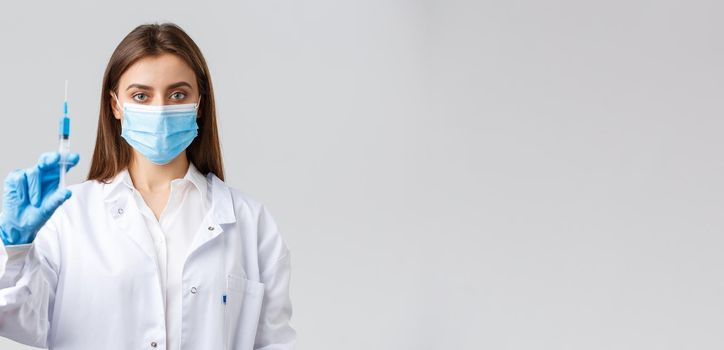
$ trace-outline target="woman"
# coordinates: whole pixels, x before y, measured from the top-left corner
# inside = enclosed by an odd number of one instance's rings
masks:
[[[137,26],[116,48],[105,71],[96,144],[87,181],[58,190],[59,153],[44,153],[35,167],[10,173],[5,182],[3,213],[0,217],[0,275],[0,335],[25,344],[54,349],[292,349],[297,334],[290,324],[292,310],[289,296],[290,254],[269,211],[263,205],[225,183],[215,115],[214,97],[209,71],[200,50],[187,34],[173,24]],[[73,154],[67,158],[68,168],[76,165],[80,156]]]

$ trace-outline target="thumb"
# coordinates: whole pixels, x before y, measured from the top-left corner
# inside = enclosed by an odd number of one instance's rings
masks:
[[[43,202],[40,209],[42,215],[46,220],[52,216],[52,215],[59,206],[63,204],[66,200],[70,198],[72,194],[70,190],[64,189],[59,189],[54,192],[45,200]]]

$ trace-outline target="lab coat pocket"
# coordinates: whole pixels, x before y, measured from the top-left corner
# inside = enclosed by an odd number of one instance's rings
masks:
[[[225,307],[225,320],[224,324],[226,349],[244,350],[245,349],[253,349],[256,331],[262,304],[264,293],[264,284],[256,281],[246,279],[240,276],[232,274],[227,274],[227,286],[226,290],[227,296]]]

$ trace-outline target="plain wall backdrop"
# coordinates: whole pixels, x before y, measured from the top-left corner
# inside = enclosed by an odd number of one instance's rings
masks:
[[[40,153],[57,148],[57,122],[62,110],[64,80],[68,78],[73,150],[81,153],[81,164],[70,173],[71,184],[85,180],[95,140],[103,71],[116,44],[138,24],[169,21],[181,25],[199,45],[208,60],[216,93],[228,183],[269,206],[292,252],[293,324],[299,333],[298,349],[496,349],[724,349],[724,156],[724,98],[724,3],[715,1],[538,1],[272,0],[244,1],[5,2],[0,10],[0,102],[2,109],[0,176],[35,163]],[[27,349],[2,338],[1,349]]]

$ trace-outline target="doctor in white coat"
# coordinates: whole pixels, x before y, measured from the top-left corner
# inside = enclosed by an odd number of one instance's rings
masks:
[[[55,349],[269,349],[292,349],[297,335],[290,323],[292,309],[289,295],[290,253],[267,207],[224,182],[212,87],[207,66],[198,46],[174,24],[153,24],[138,26],[116,47],[104,76],[97,139],[87,182],[58,189],[59,153],[45,153],[35,167],[13,172],[6,178],[0,227],[0,335],[33,346]],[[77,153],[68,158],[71,167],[79,162]]]

